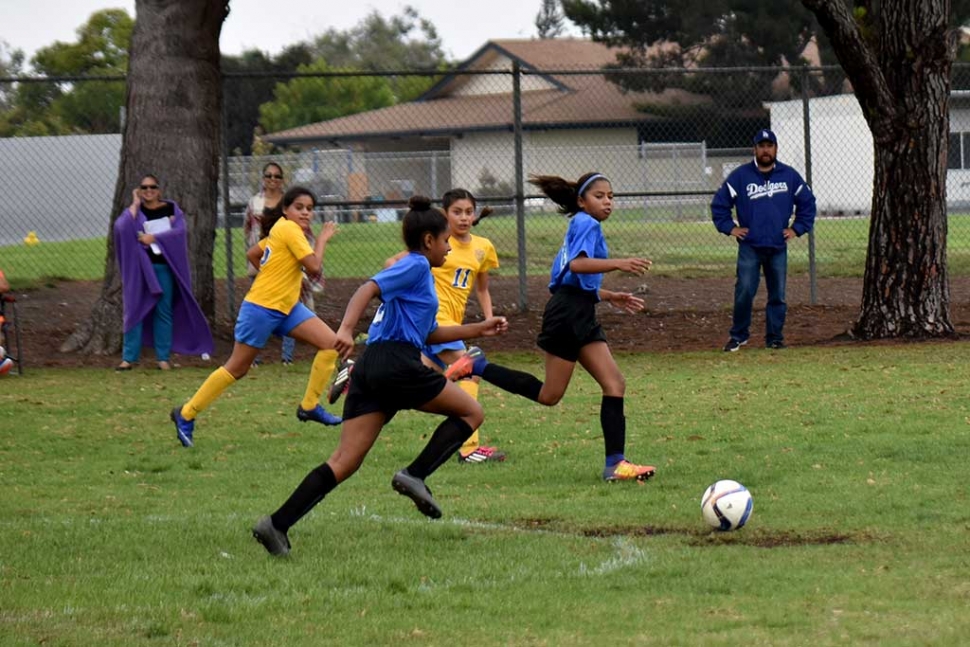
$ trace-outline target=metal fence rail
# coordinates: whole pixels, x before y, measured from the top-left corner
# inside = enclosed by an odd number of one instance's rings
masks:
[[[792,243],[791,270],[817,276],[862,276],[872,190],[872,140],[854,95],[848,93],[838,68],[735,68],[728,70],[605,70],[599,67],[527,68],[498,61],[489,69],[426,73],[282,75],[273,78],[279,88],[292,83],[352,83],[377,78],[430,77],[420,99],[259,134],[266,103],[235,107],[226,113],[223,186],[217,186],[219,231],[214,258],[216,277],[246,275],[241,225],[247,201],[261,188],[263,166],[272,161],[284,169],[286,185],[304,184],[318,196],[318,217],[339,221],[341,231],[328,250],[325,270],[330,277],[368,277],[401,248],[399,223],[410,195],[425,194],[437,199],[450,188],[465,187],[496,211],[475,232],[492,239],[501,256],[500,276],[544,275],[568,223],[527,181],[532,174],[552,174],[574,179],[593,169],[611,178],[618,205],[606,228],[612,255],[637,254],[654,260],[653,272],[679,276],[732,276],[735,247],[710,222],[709,201],[730,170],[750,160],[752,133],[767,126],[779,135],[779,160],[795,166],[811,183],[818,199],[819,217],[814,234]],[[0,138],[0,265],[15,282],[26,285],[54,278],[95,280],[102,277],[121,145],[120,125],[114,132],[80,135]],[[962,91],[954,91],[950,106],[951,136],[947,184],[949,220],[948,258],[953,275],[970,275],[970,104]],[[8,96],[22,83],[64,89],[90,82],[123,86],[124,80],[0,79],[0,96]],[[267,75],[230,75],[222,79],[226,96],[258,96],[257,88],[268,88]],[[970,66],[955,65],[953,88],[970,87]],[[165,186],[165,196],[179,200],[179,186]]]

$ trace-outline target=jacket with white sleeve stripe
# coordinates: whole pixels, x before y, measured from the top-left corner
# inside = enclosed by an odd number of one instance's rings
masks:
[[[812,229],[816,215],[816,200],[810,188],[795,169],[778,161],[768,173],[762,172],[753,160],[733,170],[714,196],[711,205],[712,218],[717,230],[728,236],[734,226],[748,228],[749,232],[740,243],[755,247],[783,249],[786,245],[782,231],[790,226],[799,237]],[[732,207],[737,211],[737,225],[732,215]],[[794,223],[789,224],[794,211]]]

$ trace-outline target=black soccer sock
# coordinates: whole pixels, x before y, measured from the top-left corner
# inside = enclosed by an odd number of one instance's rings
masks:
[[[537,403],[543,383],[531,374],[501,366],[490,362],[484,369],[481,376],[484,380],[502,389],[514,394],[522,396]]]
[[[453,417],[449,417],[438,426],[426,446],[419,455],[406,469],[410,475],[421,479],[425,479],[458,450],[466,439],[470,437],[474,431],[471,426],[462,419]]]
[[[603,433],[606,457],[624,453],[626,428],[624,410],[624,397],[604,396],[602,398],[600,416]]]
[[[338,485],[336,478],[330,466],[325,462],[311,471],[286,501],[271,517],[274,527],[278,530],[285,533],[290,527],[294,525]]]

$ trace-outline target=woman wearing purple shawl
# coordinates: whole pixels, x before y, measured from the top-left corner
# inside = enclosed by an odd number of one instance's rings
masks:
[[[124,314],[124,337],[122,361],[116,370],[129,371],[138,360],[142,346],[154,346],[159,370],[170,370],[170,352],[188,355],[210,355],[213,351],[213,340],[207,321],[192,293],[187,248],[185,216],[175,201],[162,200],[158,180],[154,175],[145,175],[133,193],[133,202],[114,222],[114,243],[121,274]]]

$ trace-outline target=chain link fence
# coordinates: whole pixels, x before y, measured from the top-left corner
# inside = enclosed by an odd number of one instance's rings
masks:
[[[815,276],[861,276],[864,268],[873,172],[872,137],[839,68],[748,68],[650,71],[566,66],[540,68],[519,64],[526,55],[486,60],[478,68],[431,73],[224,76],[226,141],[221,185],[217,187],[219,228],[214,257],[217,278],[246,276],[243,216],[248,200],[260,191],[263,167],[271,161],[283,168],[286,185],[304,184],[318,196],[318,218],[339,221],[340,232],[328,249],[324,268],[329,277],[366,278],[379,270],[386,258],[401,250],[400,223],[409,197],[418,193],[437,199],[450,188],[466,188],[495,211],[474,230],[494,242],[502,265],[496,275],[519,277],[523,288],[526,275],[545,275],[569,223],[527,180],[534,174],[558,175],[573,180],[594,169],[610,177],[617,198],[606,232],[613,256],[641,255],[654,260],[653,273],[683,277],[733,276],[736,247],[711,225],[709,205],[713,193],[732,169],[751,160],[753,132],[768,126],[779,136],[779,160],[797,168],[813,187],[820,210],[814,233],[791,244],[790,271]],[[121,147],[122,107],[100,105],[88,121],[100,134],[0,138],[0,265],[17,285],[28,286],[54,279],[96,280],[102,277]],[[950,110],[951,132],[947,185],[949,220],[948,258],[953,275],[970,274],[970,90],[970,66],[955,65]],[[105,86],[104,96],[124,98],[124,81],[72,79],[28,80],[38,93],[64,93],[87,82]],[[299,97],[332,97],[324,118],[296,123],[294,100]],[[385,82],[384,107],[361,111],[355,94]],[[423,84],[426,89],[413,101],[395,101],[394,90]],[[0,109],[8,97],[27,79],[0,79]],[[178,200],[178,187],[166,186],[164,196]],[[10,123],[12,112],[0,110],[0,117]]]

